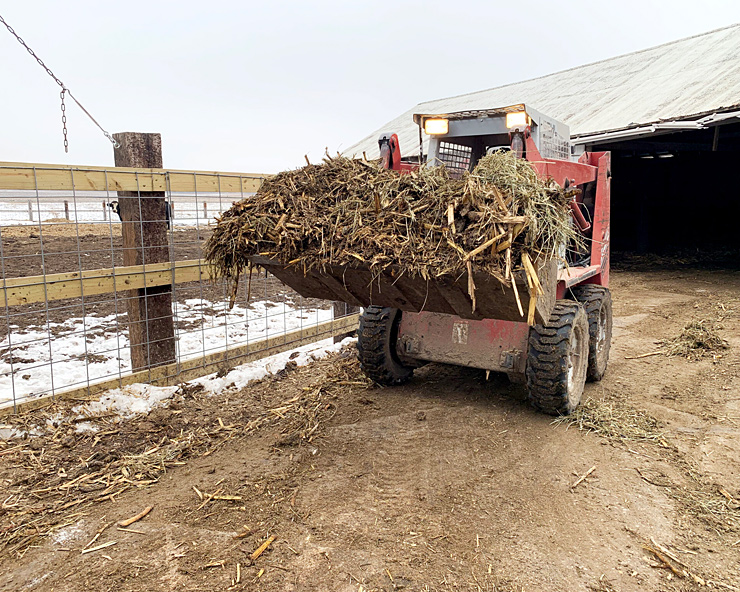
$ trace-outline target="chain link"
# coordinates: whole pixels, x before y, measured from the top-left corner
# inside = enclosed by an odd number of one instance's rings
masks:
[[[62,117],[63,131],[63,138],[65,153],[69,152],[68,151],[68,147],[67,128],[66,123],[67,121],[66,114],[65,95],[66,89],[62,88],[64,89],[60,92],[61,104]]]
[[[0,21],[46,72],[62,89],[60,93],[64,144],[65,152],[68,152],[68,140],[67,136],[65,94],[68,94],[83,111],[102,132],[107,139],[112,143],[115,148],[119,148],[120,144],[113,138],[111,134],[104,129],[69,91],[64,84],[36,54],[5,20],[0,15]]]

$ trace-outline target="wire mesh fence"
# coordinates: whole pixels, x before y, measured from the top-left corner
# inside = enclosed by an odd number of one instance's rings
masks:
[[[81,223],[103,223],[108,221],[109,215],[114,223],[121,222],[112,208],[117,198],[112,199],[104,192],[87,192],[74,201],[70,202],[69,195],[63,192],[44,191],[39,193],[38,199],[34,192],[25,191],[7,192],[0,191],[0,226],[19,225],[34,225],[40,222],[49,224],[70,221]],[[225,203],[222,196],[212,194],[197,196],[183,194],[171,196],[169,219],[179,227],[212,224],[215,216],[223,213],[230,203]]]
[[[222,281],[213,281],[201,258],[203,242],[209,237],[216,217],[236,200],[247,198],[259,185],[260,177],[212,173],[174,172],[126,169],[40,168],[0,165],[0,272],[2,279],[0,318],[0,408],[9,408],[29,400],[84,389],[88,392],[131,382],[171,383],[300,346],[312,347],[328,345],[341,328],[348,332],[353,311],[332,306],[328,301],[305,299],[262,270],[253,270],[250,277],[241,279],[239,291],[233,299]],[[116,201],[134,200],[134,216],[118,210]],[[169,211],[148,207],[168,203]],[[151,211],[165,212],[152,220]]]

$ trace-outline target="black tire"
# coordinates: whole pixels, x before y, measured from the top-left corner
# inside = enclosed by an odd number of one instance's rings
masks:
[[[526,373],[529,400],[534,407],[543,412],[552,415],[568,415],[576,409],[581,399],[587,375],[589,330],[586,312],[580,303],[568,300],[558,300],[547,323],[543,325],[536,325],[529,330],[529,348]]]
[[[598,381],[602,379],[607,369],[612,333],[612,300],[610,292],[607,288],[595,285],[581,285],[572,289],[572,293],[576,300],[581,302],[588,316],[589,328],[589,356],[587,380],[592,381]]]
[[[396,353],[396,345],[401,315],[401,311],[397,309],[374,306],[368,306],[360,316],[357,347],[360,364],[362,369],[368,378],[381,385],[396,385],[401,384],[409,380],[413,373],[413,368],[403,364]]]

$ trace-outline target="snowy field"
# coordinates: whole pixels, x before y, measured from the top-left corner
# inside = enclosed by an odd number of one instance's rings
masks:
[[[64,220],[68,210],[69,220],[81,223],[97,223],[120,222],[115,214],[111,217],[111,210],[104,205],[118,198],[113,191],[109,196],[104,192],[84,192],[84,197],[56,192],[38,192],[42,194],[37,198],[35,193],[0,191],[0,226],[32,225],[41,222],[52,223],[56,220]],[[173,218],[176,226],[191,226],[206,224],[231,206],[233,202],[242,199],[240,195],[219,196],[218,194],[211,193],[200,195],[172,194],[169,199],[173,207]],[[65,199],[68,203],[65,211]]]
[[[124,315],[90,316],[71,318],[61,323],[52,322],[23,328],[11,325],[10,334],[0,341],[0,405],[30,397],[51,393],[122,375],[131,372],[128,333]],[[225,349],[251,343],[330,320],[332,316],[331,309],[297,308],[287,303],[257,301],[244,308],[237,305],[229,311],[225,303],[193,299],[173,304],[178,360],[183,361]],[[326,345],[317,343],[307,347],[320,349]],[[258,368],[267,367],[271,362],[260,361]]]

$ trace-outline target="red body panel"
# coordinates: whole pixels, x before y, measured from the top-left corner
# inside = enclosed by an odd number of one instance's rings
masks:
[[[596,180],[597,174],[597,167],[589,163],[576,162],[543,158],[540,154],[531,136],[526,140],[526,160],[529,161],[541,177],[545,178],[552,177],[559,185],[564,186],[567,179],[572,184],[578,185]]]
[[[392,170],[402,171],[401,155],[400,146],[397,134],[392,134],[389,144],[390,144],[390,150],[391,166]]]
[[[590,265],[585,267],[573,267],[562,270],[559,275],[558,298],[565,297],[568,288],[581,283],[598,284],[608,288],[610,245],[610,185],[611,167],[610,152],[585,153],[575,162],[542,158],[531,136],[526,140],[526,158],[538,172],[540,176],[552,178],[563,187],[568,179],[570,185],[579,185],[596,181],[596,191],[594,207],[594,219],[590,229],[591,249]],[[579,196],[574,204],[579,210],[573,213],[577,223],[582,229],[584,221],[580,208],[583,196]]]
[[[527,342],[529,333],[529,326],[525,323],[486,319],[478,321],[462,319],[456,316],[425,312],[417,313],[405,312],[402,317],[398,337],[398,345],[399,355],[423,360],[441,362],[504,372],[523,373],[526,367]]]
[[[608,288],[609,283],[610,261],[610,194],[611,172],[611,154],[607,151],[597,153],[588,153],[588,157],[598,168],[595,206],[592,236],[591,261],[592,265],[598,265],[601,270],[598,278],[590,279],[586,283],[595,283]]]

